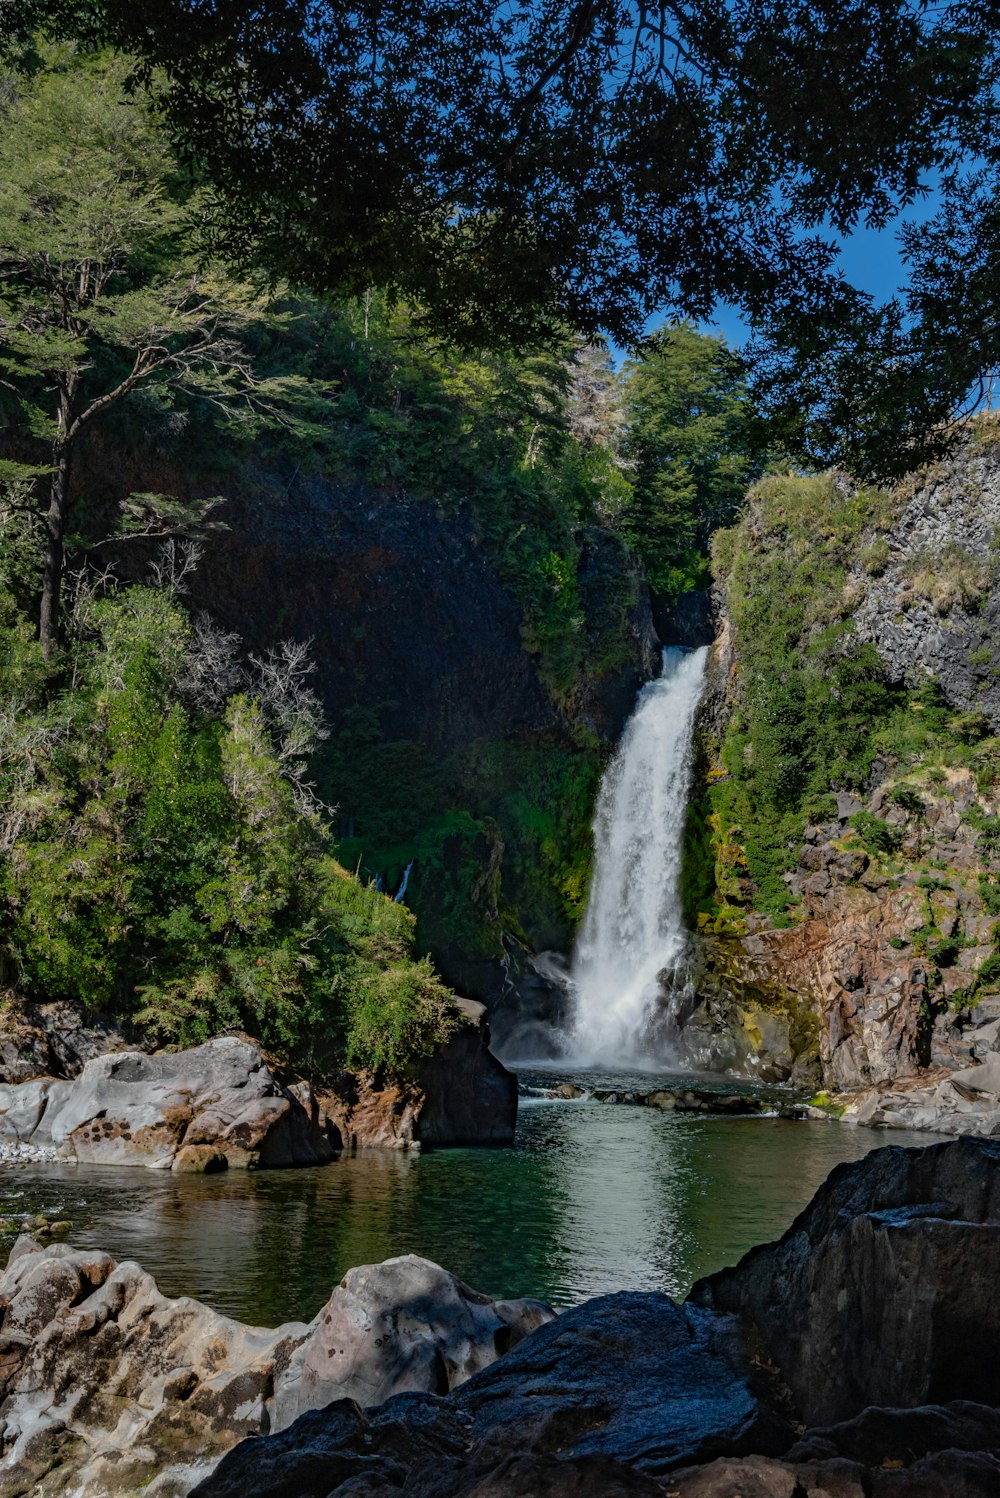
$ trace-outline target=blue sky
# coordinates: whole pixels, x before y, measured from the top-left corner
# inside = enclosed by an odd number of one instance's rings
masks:
[[[904,221],[920,221],[931,216],[938,205],[938,195],[932,192],[923,202],[913,206],[893,224],[882,230],[860,228],[845,241],[837,262],[850,282],[881,300],[889,299],[899,288],[904,276],[897,235],[898,226]],[[731,345],[738,346],[745,342],[749,334],[749,327],[735,307],[723,305],[713,323],[707,325],[714,331],[722,332]],[[657,325],[660,319],[652,319],[652,326]]]

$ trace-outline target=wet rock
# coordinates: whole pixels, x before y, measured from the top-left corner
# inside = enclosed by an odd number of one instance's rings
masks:
[[[920,1149],[887,1148],[836,1171],[780,1241],[754,1250],[735,1267],[698,1283],[690,1299],[705,1309],[738,1316],[749,1341],[777,1366],[806,1422],[846,1420],[868,1405],[910,1405],[961,1398],[1000,1403],[1000,1369],[993,1352],[1000,1333],[1000,1303],[995,1294],[995,1266],[1000,1260],[1000,1142],[968,1138]]]
[[[395,1490],[428,1498],[457,1494],[595,1495],[604,1491],[596,1482],[607,1478],[621,1492],[650,1492],[649,1479],[726,1449],[742,1451],[788,1445],[789,1432],[754,1391],[752,1374],[726,1322],[655,1294],[623,1293],[594,1300],[560,1315],[445,1400],[393,1399],[367,1419],[343,1404],[305,1417],[280,1437],[241,1444],[196,1491],[201,1498],[229,1498],[312,1492],[374,1496]]]
[[[457,999],[464,1021],[440,1049],[417,1065],[409,1078],[387,1078],[380,1074],[342,1072],[318,1094],[323,1111],[336,1128],[345,1148],[355,1150],[373,1147],[403,1149],[479,1144],[507,1145],[513,1142],[517,1115],[517,1078],[492,1054],[485,1006],[472,1001]]]
[[[142,1490],[171,1498],[186,1494],[234,1442],[249,1434],[281,1428],[311,1403],[322,1406],[339,1399],[347,1409],[404,1391],[447,1393],[553,1315],[539,1302],[493,1302],[429,1262],[412,1256],[350,1271],[311,1324],[289,1323],[272,1330],[247,1327],[189,1299],[168,1299],[138,1265],[56,1244],[44,1248],[22,1236],[15,1245],[0,1285],[4,1317],[0,1340],[0,1494],[33,1494],[37,1498],[122,1498]]]
[[[237,1037],[221,1037],[178,1053],[119,1052],[89,1060],[75,1079],[44,1079],[0,1088],[0,1144],[52,1152],[59,1158],[95,1164],[139,1164],[158,1169],[219,1167],[248,1168],[326,1163],[333,1157],[335,1140],[317,1108],[277,1082],[253,1043]]]

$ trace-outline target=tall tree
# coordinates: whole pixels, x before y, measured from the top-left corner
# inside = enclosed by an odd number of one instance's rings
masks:
[[[804,341],[819,315],[843,331],[865,305],[830,269],[836,237],[861,223],[878,226],[918,199],[926,179],[992,139],[1000,43],[995,4],[969,0],[665,0],[652,4],[615,0],[427,0],[354,6],[335,0],[143,0],[0,0],[0,29],[13,44],[36,28],[117,46],[139,56],[139,77],[162,80],[160,103],[177,143],[215,185],[216,209],[207,228],[227,253],[337,294],[361,294],[369,284],[394,286],[419,299],[438,328],[471,342],[525,341],[562,324],[633,341],[650,312],[701,318],[723,297],[755,316],[780,308],[795,339]]]
[[[45,442],[51,457],[43,479],[38,465],[23,465],[18,489],[9,502],[36,515],[44,531],[39,631],[46,657],[56,650],[66,535],[71,512],[73,463],[83,435],[137,390],[155,385],[165,397],[182,389],[223,404],[248,398],[254,382],[250,365],[235,336],[243,315],[223,283],[199,273],[182,247],[185,210],[167,188],[176,169],[148,109],[124,90],[125,63],[81,59],[68,52],[55,59],[7,103],[0,126],[0,384],[22,440]],[[18,467],[7,460],[7,477],[16,481]],[[156,496],[144,499],[156,511]]]
[[[705,582],[709,540],[715,528],[733,523],[749,483],[759,470],[760,454],[748,404],[743,363],[720,337],[700,333],[688,324],[664,327],[647,341],[640,357],[625,364],[624,402],[629,424],[625,451],[632,466],[633,492],[622,529],[643,558],[654,590],[666,600]]]

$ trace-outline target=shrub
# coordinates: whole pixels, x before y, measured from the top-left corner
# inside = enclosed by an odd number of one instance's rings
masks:
[[[401,964],[379,969],[356,970],[351,974],[347,1000],[348,1024],[346,1050],[348,1064],[399,1072],[446,1041],[462,1020],[450,994],[425,959],[418,963]]]
[[[456,1011],[446,988],[414,954],[414,917],[410,911],[349,875],[332,856],[332,838],[301,777],[310,747],[308,694],[297,699],[304,711],[288,716],[272,690],[258,693],[248,678],[217,714],[184,701],[194,635],[176,598],[135,587],[94,604],[82,632],[69,643],[66,682],[53,688],[40,675],[25,700],[27,677],[16,663],[21,646],[0,655],[0,828],[7,851],[0,859],[0,956],[17,971],[24,994],[109,1008],[162,1043],[192,1044],[225,1027],[244,1027],[270,1046],[297,1056],[348,1049],[357,1063],[399,1066],[447,1031]]]
[[[853,815],[849,820],[867,850],[886,855],[896,850],[901,843],[901,835],[898,829],[868,812],[862,811]]]

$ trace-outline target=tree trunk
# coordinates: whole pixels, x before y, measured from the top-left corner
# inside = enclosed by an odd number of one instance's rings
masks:
[[[45,516],[46,537],[39,628],[39,633],[44,659],[50,659],[58,648],[60,599],[64,556],[63,542],[68,507],[71,448],[61,441],[55,445],[49,507]]]

